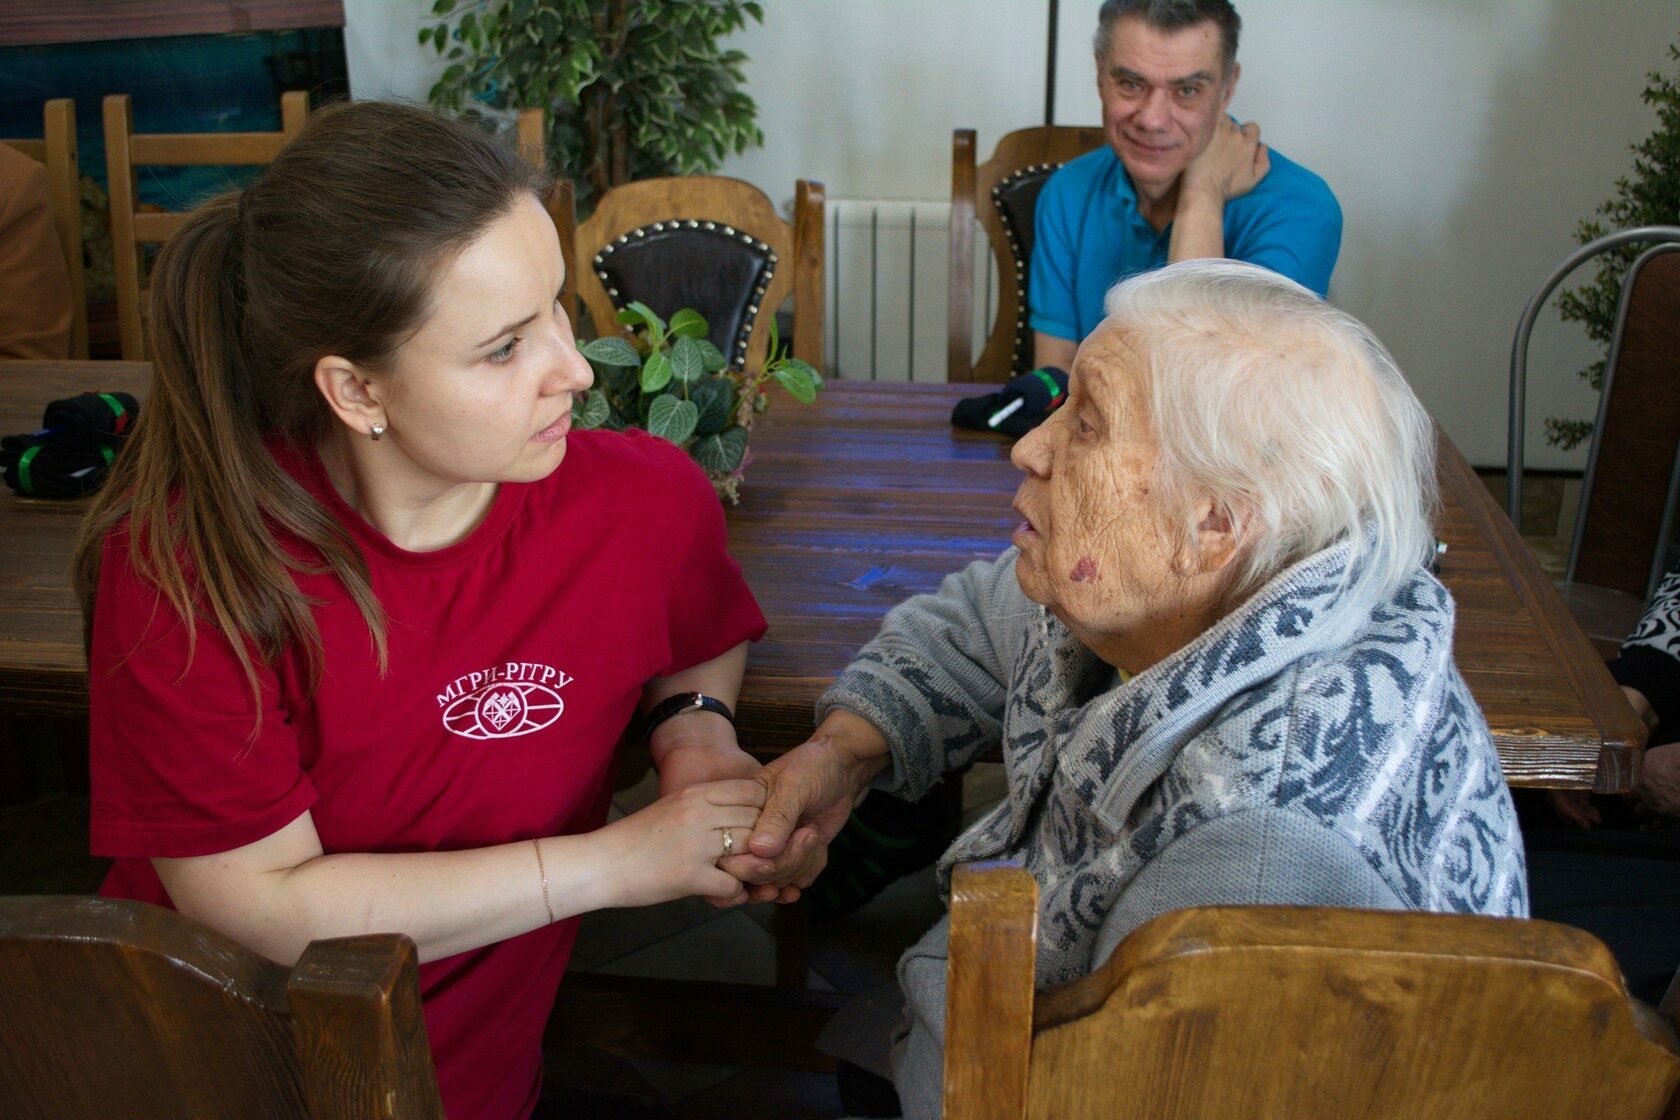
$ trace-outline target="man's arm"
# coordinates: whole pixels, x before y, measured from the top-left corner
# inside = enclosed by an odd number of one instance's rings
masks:
[[[1252,121],[1240,127],[1227,117],[1222,119],[1207,147],[1193,160],[1181,176],[1168,253],[1169,264],[1187,260],[1230,257],[1224,226],[1224,209],[1227,202],[1250,192],[1271,169],[1267,147],[1260,142],[1260,126]]]
[[[1034,331],[1034,366],[1041,369],[1051,367],[1066,371],[1070,370],[1079,345],[1073,340],[1057,337],[1041,331]]]

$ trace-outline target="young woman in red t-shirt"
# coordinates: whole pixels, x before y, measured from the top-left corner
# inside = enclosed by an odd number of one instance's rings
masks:
[[[642,433],[568,433],[573,399],[592,379],[559,300],[563,263],[536,171],[473,129],[415,108],[369,103],[325,108],[249,189],[205,204],[162,249],[153,272],[153,384],[142,419],[90,514],[76,561],[89,625],[94,851],[117,857],[105,893],[169,904],[276,960],[292,963],[311,939],[397,930],[417,941],[428,1026],[446,1105],[453,1119],[525,1117],[536,1104],[542,1030],[582,912],[696,895],[738,903],[747,893],[716,861],[746,843],[764,796],[729,722],[749,643],[765,624],[725,547],[721,510],[704,477],[678,448]],[[638,712],[674,713],[650,733],[662,798],[639,813],[605,824],[614,745]],[[690,692],[718,701],[661,703]]]

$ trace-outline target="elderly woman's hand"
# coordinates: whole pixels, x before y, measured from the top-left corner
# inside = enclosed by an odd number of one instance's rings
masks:
[[[888,745],[879,732],[863,718],[841,709],[831,713],[810,739],[764,767],[755,778],[767,788],[766,802],[748,844],[748,853],[725,860],[719,866],[749,885],[750,896],[757,901],[794,901],[826,865],[826,849],[873,778],[888,762]]]
[[[1680,742],[1647,749],[1644,755],[1639,778],[1634,791],[1640,807],[1657,816],[1680,818]]]

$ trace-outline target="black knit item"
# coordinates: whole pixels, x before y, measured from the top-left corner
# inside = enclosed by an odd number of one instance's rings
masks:
[[[130,394],[92,392],[51,402],[45,408],[42,427],[36,431],[0,437],[0,469],[9,488],[26,497],[65,499],[82,497],[98,489],[139,414],[138,402]]]
[[[130,394],[118,392],[109,393],[89,392],[74,397],[53,401],[46,406],[43,417],[43,429],[61,431],[64,443],[83,448],[112,446],[130,431],[139,409],[136,399]]]

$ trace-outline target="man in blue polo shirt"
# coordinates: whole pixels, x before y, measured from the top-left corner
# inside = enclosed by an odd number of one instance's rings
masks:
[[[1037,203],[1028,299],[1036,365],[1069,368],[1080,341],[1102,321],[1105,292],[1124,277],[1185,259],[1227,257],[1266,266],[1324,295],[1339,252],[1341,208],[1324,180],[1261,143],[1258,124],[1239,125],[1226,114],[1241,71],[1235,57],[1241,21],[1228,0],[1106,0],[1100,11],[1095,47],[1103,125],[1109,144],[1071,161],[1050,177]]]

